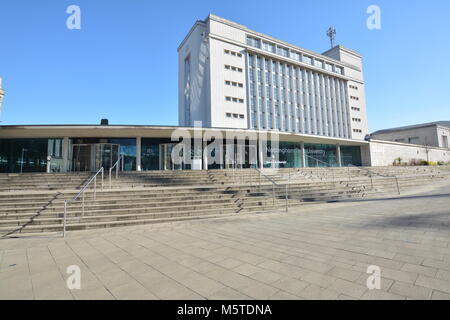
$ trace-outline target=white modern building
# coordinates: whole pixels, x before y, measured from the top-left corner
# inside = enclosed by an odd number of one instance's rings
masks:
[[[205,21],[197,21],[179,47],[179,126],[127,125],[110,125],[105,120],[99,125],[0,125],[0,173],[39,172],[96,171],[102,167],[107,170],[122,159],[123,170],[130,171],[159,170],[188,170],[238,168],[296,168],[307,167],[391,165],[395,158],[400,157],[406,161],[410,159],[423,159],[446,162],[450,161],[450,148],[413,146],[398,142],[364,140],[368,132],[361,55],[338,45],[322,54],[318,54],[253,31],[243,26],[210,14]],[[186,146],[192,146],[183,153],[184,160],[179,163],[171,157],[178,144],[185,139],[189,135]],[[202,128],[198,128],[196,121],[202,121]],[[4,93],[0,87],[0,103]],[[215,161],[210,161],[214,152]]]
[[[244,26],[211,14],[205,20],[196,22],[178,48],[179,78],[179,126],[193,126],[194,121],[202,121],[204,127],[233,128],[275,131],[358,140],[363,140],[368,132],[363,72],[361,55],[352,50],[337,46],[321,54],[316,53],[254,31]]]

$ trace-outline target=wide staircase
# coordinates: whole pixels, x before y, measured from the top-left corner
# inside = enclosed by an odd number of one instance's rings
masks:
[[[301,205],[350,199],[361,199],[377,197],[396,196],[414,187],[450,178],[450,169],[438,167],[373,167],[367,168],[347,167],[342,168],[268,169],[242,169],[189,171],[120,172],[117,178],[113,174],[110,180],[108,173],[102,179],[98,174],[95,192],[94,183],[90,183],[84,192],[75,200],[69,203],[64,214],[65,202],[74,198],[92,175],[88,173],[46,174],[0,174],[0,237],[11,237],[46,232],[62,232],[64,221],[68,231],[186,220],[211,218],[250,213],[282,211]]]

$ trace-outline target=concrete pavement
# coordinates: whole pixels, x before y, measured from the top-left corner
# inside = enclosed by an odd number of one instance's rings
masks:
[[[450,184],[446,183],[434,190],[400,198],[310,205],[291,210],[287,213],[248,214],[240,216],[207,220],[76,232],[72,232],[64,239],[54,236],[39,236],[27,238],[0,240],[0,299],[450,299]],[[366,272],[369,265],[379,266],[381,273],[381,289],[369,290],[365,284],[369,276]],[[69,290],[66,283],[68,277],[67,268],[73,265],[79,266],[81,273],[81,289]]]

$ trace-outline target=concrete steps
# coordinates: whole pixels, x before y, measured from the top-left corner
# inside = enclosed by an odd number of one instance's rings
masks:
[[[109,190],[106,176],[103,192],[98,184],[95,202],[92,189],[85,192],[84,212],[81,201],[70,203],[67,208],[67,230],[75,230],[199,219],[278,210],[284,210],[286,206],[286,184],[288,190],[287,203],[289,207],[307,204],[352,199],[398,195],[396,179],[374,176],[370,180],[370,174],[362,168],[308,168],[306,169],[281,169],[277,170],[265,169],[264,173],[278,184],[274,187],[267,178],[261,177],[255,169],[195,171],[171,171],[120,173],[119,179],[113,179],[113,188]],[[89,179],[89,174],[48,174],[0,175],[0,236],[16,231],[16,234],[62,231],[64,212],[64,201],[72,198],[78,193],[76,184],[80,181]],[[396,175],[401,190],[449,178],[450,171],[426,167],[388,167],[384,168],[370,168],[371,172],[376,172],[381,175]],[[49,186],[60,186],[54,192]],[[21,187],[25,189],[18,191],[10,191]],[[41,182],[47,178],[46,184]]]

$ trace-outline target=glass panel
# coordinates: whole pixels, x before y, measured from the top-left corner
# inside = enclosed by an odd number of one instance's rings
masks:
[[[102,162],[101,166],[103,166],[105,170],[109,170],[110,166],[111,168],[112,154],[112,149],[110,144],[102,144]],[[101,168],[99,167],[95,169],[97,170]]]
[[[341,162],[342,166],[347,166],[350,164],[357,166],[361,166],[362,165],[361,156],[361,151],[359,146],[342,146],[340,147],[341,151]]]
[[[48,151],[48,139],[0,139],[0,172],[5,173],[32,172],[46,172],[46,168]]]
[[[336,147],[335,145],[321,144],[305,144],[305,155],[306,167],[326,167],[327,165],[332,166],[337,166]]]
[[[73,145],[73,152],[72,165],[73,171],[90,171],[91,169],[91,145]]]

